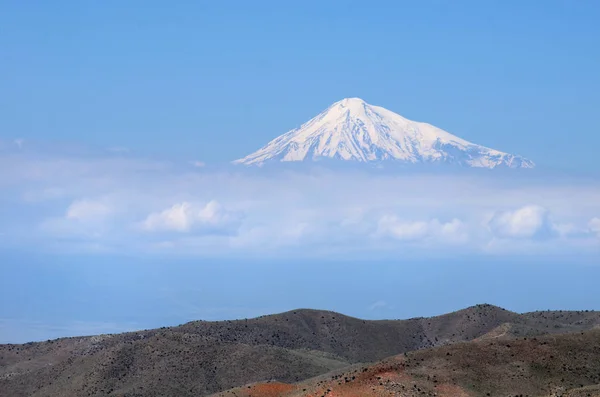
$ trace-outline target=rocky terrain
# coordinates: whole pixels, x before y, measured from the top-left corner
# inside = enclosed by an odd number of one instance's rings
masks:
[[[19,345],[0,345],[0,396],[203,396],[256,382],[271,380],[282,382],[276,386],[286,390],[296,383],[335,371],[347,371],[353,364],[365,369],[364,363],[372,363],[400,354],[389,362],[395,364],[417,357],[434,362],[441,359],[435,366],[440,368],[445,357],[442,349],[467,349],[463,342],[470,341],[491,351],[485,357],[490,360],[500,353],[498,341],[513,340],[525,346],[544,334],[580,333],[600,326],[600,313],[588,311],[568,312],[539,312],[519,314],[489,305],[478,305],[438,317],[398,320],[367,321],[328,311],[299,310],[251,319],[213,322],[197,321],[178,326],[120,334],[70,338]],[[475,364],[462,370],[467,374],[457,379],[469,379],[469,371],[486,373]],[[574,360],[587,358],[574,349]],[[581,368],[580,360],[564,364]],[[590,386],[593,379],[590,375],[581,387]],[[413,361],[408,361],[410,371],[416,370]],[[588,333],[585,338],[592,338],[598,334]],[[422,367],[424,374],[429,367]]]
[[[217,394],[212,397],[269,397],[273,396],[290,397],[336,396],[340,397],[377,396],[404,396],[408,397],[429,396],[449,397],[488,396],[600,396],[600,329],[585,332],[528,338],[484,340],[459,343],[449,346],[427,349],[391,357],[373,365],[362,365],[335,372],[293,385],[276,382],[266,382],[249,385]]]

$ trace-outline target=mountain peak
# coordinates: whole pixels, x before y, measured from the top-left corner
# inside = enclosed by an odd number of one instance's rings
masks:
[[[368,105],[363,99],[356,97],[351,97],[349,98],[345,98],[339,101],[335,102],[332,106],[340,105],[343,106],[350,106],[357,105],[359,106]]]
[[[495,168],[503,166],[513,168],[531,168],[535,165],[527,159],[474,144],[429,124],[409,120],[384,108],[370,105],[360,98],[353,97],[343,99],[333,104],[318,115],[299,127],[273,140],[257,151],[233,163],[237,164],[261,165],[267,162],[278,161],[282,162],[316,160],[323,158],[363,162],[394,161],[406,163],[451,163],[471,167]]]

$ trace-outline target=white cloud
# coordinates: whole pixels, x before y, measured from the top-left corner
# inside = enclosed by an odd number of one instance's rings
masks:
[[[596,217],[590,220],[588,224],[588,227],[591,232],[597,234],[599,238],[600,236],[600,218]]]
[[[165,230],[185,231],[189,230],[192,222],[191,205],[185,201],[184,203],[176,204],[170,208],[158,213],[151,213],[146,219],[143,224],[145,229],[150,231]]]
[[[226,210],[217,202],[217,201],[213,200],[208,202],[205,206],[198,211],[197,216],[198,221],[203,224],[217,225],[227,223],[231,221],[236,217],[234,213]]]
[[[239,220],[239,215],[231,211],[225,210],[217,201],[213,200],[202,206],[186,202],[178,203],[162,211],[149,214],[143,223],[143,228],[150,232],[163,231],[188,232],[195,228],[208,227],[220,227],[229,226]]]
[[[196,167],[200,168],[205,166],[206,164],[204,162],[200,161],[192,161],[191,164],[192,165],[195,167]]]
[[[488,226],[490,230],[496,237],[505,238],[531,238],[547,236],[552,231],[553,227],[549,217],[549,211],[541,206],[535,205],[529,205],[513,210],[496,212],[488,222]]]
[[[429,223],[421,221],[415,222],[408,222],[399,220],[396,216],[390,215],[384,215],[379,221],[377,232],[381,235],[387,235],[399,240],[403,240],[407,241],[418,240],[425,238],[429,234],[430,230]]]
[[[113,209],[107,204],[99,200],[83,199],[79,199],[72,202],[61,217],[51,217],[42,221],[40,225],[40,229],[44,234],[60,238],[65,238],[76,239],[80,241],[100,239],[110,229],[109,219],[113,213]]]
[[[27,246],[35,237],[39,249],[55,245],[58,240],[68,243],[88,239],[82,247],[98,250],[103,247],[126,252],[149,253],[157,250],[198,255],[277,255],[354,257],[359,254],[388,256],[410,252],[417,256],[427,255],[435,251],[488,252],[492,246],[495,253],[536,252],[548,242],[558,251],[590,250],[600,234],[600,184],[575,179],[541,178],[516,174],[509,177],[473,174],[441,175],[422,173],[344,170],[333,171],[317,168],[302,171],[234,168],[191,168],[188,163],[153,162],[122,156],[70,156],[34,155],[14,149],[16,153],[0,153],[0,186],[3,190],[0,231]],[[435,250],[441,243],[445,250]]]
[[[410,221],[402,220],[394,215],[384,215],[379,219],[376,234],[378,236],[386,236],[401,241],[409,242],[420,241],[427,239],[434,240],[438,242],[466,242],[468,237],[465,231],[465,225],[459,220],[455,218],[448,222],[441,222],[437,219],[433,219],[428,221]]]

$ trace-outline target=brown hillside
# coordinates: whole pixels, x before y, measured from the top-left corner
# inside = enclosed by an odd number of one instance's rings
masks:
[[[377,361],[395,354],[485,337],[506,338],[588,329],[600,325],[600,314],[596,312],[548,312],[519,315],[491,305],[480,305],[438,317],[401,320],[367,321],[327,311],[299,310],[247,320],[210,322],[198,321],[179,326],[114,335],[71,338],[20,345],[0,345],[0,396],[98,396],[106,394],[124,396],[201,396],[253,382],[268,380],[292,383],[353,364]],[[499,327],[508,327],[507,332],[497,333]]]
[[[356,366],[350,369],[338,371],[290,386],[278,396],[283,397],[312,397],[317,396],[340,397],[403,396],[407,397],[428,396],[450,397],[459,396],[600,396],[600,330],[579,333],[504,341],[475,341],[428,349],[393,357],[369,366]],[[256,384],[216,394],[215,397],[261,397],[262,384]]]

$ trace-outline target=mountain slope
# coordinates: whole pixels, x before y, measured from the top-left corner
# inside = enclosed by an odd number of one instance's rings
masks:
[[[216,394],[215,397],[310,397],[317,396],[340,397],[361,397],[398,396],[408,397],[429,396],[452,397],[501,396],[582,396],[600,396],[600,329],[583,332],[514,340],[476,341],[455,344],[448,346],[423,350],[389,358],[375,364],[359,365],[336,371],[296,384],[273,383],[269,382],[254,384]]]
[[[234,161],[235,164],[258,165],[274,161],[300,161],[326,159],[333,159],[362,162],[372,162],[393,160],[404,163],[448,163],[471,167],[495,168],[500,167],[523,168],[532,168],[534,163],[522,157],[509,154],[471,143],[436,127],[426,123],[412,121],[381,107],[370,105],[358,98],[347,98],[336,103],[303,125],[273,140],[257,151],[241,159]]]
[[[195,321],[180,326],[112,335],[70,338],[20,345],[0,345],[0,396],[98,396],[108,394],[122,396],[201,396],[253,382],[275,379],[286,383],[299,381],[353,364],[377,361],[396,354],[437,346],[449,345],[482,337],[504,340],[523,336],[584,330],[600,326],[600,312],[549,312],[518,314],[490,305],[479,305],[441,316],[400,320],[367,321],[327,311],[298,310],[253,319],[215,322]],[[498,333],[496,329],[508,323],[508,329]]]

